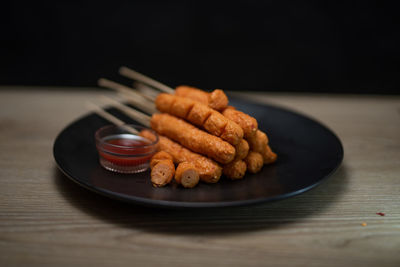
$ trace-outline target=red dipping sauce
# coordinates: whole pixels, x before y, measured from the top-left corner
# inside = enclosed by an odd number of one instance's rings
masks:
[[[155,140],[152,141],[128,131],[126,126],[121,127],[115,126],[106,126],[100,129],[95,133],[97,150],[98,148],[100,164],[108,170],[123,173],[135,173],[144,171],[148,169],[150,160],[156,151],[156,146],[158,142],[158,137],[156,133],[146,128],[134,125],[135,126],[129,126],[136,129],[139,131],[145,129],[154,134]]]

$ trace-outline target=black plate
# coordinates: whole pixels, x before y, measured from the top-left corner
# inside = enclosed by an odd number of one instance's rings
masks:
[[[240,110],[244,110],[256,118],[259,123],[259,128],[268,134],[270,141],[270,146],[278,155],[278,161],[272,165],[265,165],[260,173],[254,174],[247,174],[242,180],[232,181],[222,177],[218,184],[208,184],[202,183],[192,189],[184,189],[174,184],[161,188],[152,188],[149,171],[138,174],[119,174],[107,171],[100,166],[94,140],[94,134],[97,129],[109,123],[95,114],[90,114],[74,122],[65,128],[56,139],[53,150],[55,160],[63,173],[74,181],[86,188],[106,196],[134,203],[154,206],[169,207],[211,207],[234,206],[265,202],[287,198],[304,192],[314,187],[335,171],[343,160],[343,150],[341,142],[334,133],[316,121],[294,112],[268,105],[260,105],[248,102],[234,100],[230,102]],[[126,117],[114,110],[109,110],[129,124],[136,122]]]

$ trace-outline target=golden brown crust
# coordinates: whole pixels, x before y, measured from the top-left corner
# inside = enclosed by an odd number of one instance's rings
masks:
[[[234,161],[228,164],[223,166],[223,174],[227,177],[234,180],[238,179],[242,179],[246,173],[247,167],[246,163],[242,160],[234,160]]]
[[[153,155],[153,156],[150,161],[150,168],[152,169],[156,164],[162,160],[166,160],[167,159],[172,161],[173,160],[172,156],[168,153],[164,151],[160,151]]]
[[[186,188],[192,188],[198,184],[199,180],[199,173],[194,163],[190,162],[181,162],[176,169],[175,174],[175,181],[179,184]]]
[[[228,98],[224,92],[220,89],[215,89],[215,90],[208,94],[208,105],[209,107],[218,111],[221,111],[225,109],[228,105]]]
[[[221,114],[217,112],[213,111],[212,111],[210,115],[205,121],[203,125],[204,129],[205,129],[210,133],[217,136],[221,136],[221,135],[225,129],[226,126],[228,122],[228,119],[226,118]]]
[[[256,152],[263,154],[265,151],[269,141],[267,136],[265,133],[258,129],[255,135],[247,139],[250,149]]]
[[[180,119],[167,114],[154,114],[151,119],[151,127],[158,133],[174,140],[190,150],[207,156],[221,163],[226,164],[232,161],[235,156],[235,149],[232,145],[218,137],[211,135]]]
[[[204,104],[208,106],[209,98],[209,93],[197,88],[189,86],[183,85],[176,87],[175,91],[175,95],[192,99],[199,102]]]
[[[161,187],[171,182],[172,178],[174,177],[175,171],[175,167],[173,162],[169,159],[159,161],[152,169],[151,172],[151,181],[153,186],[156,187]]]
[[[224,91],[220,89],[216,89],[210,93],[197,88],[183,85],[179,86],[175,89],[175,95],[188,98],[201,103],[209,107],[218,111],[224,110],[228,105],[228,98],[224,92]]]
[[[264,162],[262,155],[260,153],[252,151],[250,151],[248,155],[244,160],[247,166],[247,170],[251,173],[256,173],[260,171],[262,169]]]
[[[179,97],[172,95],[168,96],[173,97],[173,101],[169,114],[170,114],[183,119],[186,119],[190,111],[193,107],[196,102],[190,99]],[[160,93],[161,97],[165,95]],[[156,100],[159,98],[158,96]],[[155,101],[158,102],[160,101]]]
[[[212,111],[207,106],[203,105],[194,105],[191,110],[187,116],[187,120],[194,124],[195,125],[201,126],[205,124],[204,123],[208,118],[211,115]]]
[[[155,142],[156,140],[156,136],[155,132],[151,131],[152,130],[148,130],[144,129],[146,130],[142,130],[139,135],[151,141],[151,142]]]
[[[164,136],[160,135],[159,138],[158,149],[166,152],[172,156],[173,160],[176,164],[183,162],[193,162],[196,168],[199,172],[200,178],[203,182],[210,183],[214,183],[218,182],[221,176],[222,172],[222,168],[213,160],[193,152],[189,150],[177,143]],[[141,136],[143,133],[145,136],[147,131],[142,131]]]
[[[262,155],[263,157],[264,164],[269,164],[274,163],[277,159],[277,154],[273,152],[269,146],[268,144],[266,148],[266,149]]]
[[[244,134],[244,137],[247,139],[253,136],[256,132],[258,128],[258,124],[255,118],[252,117],[240,111],[230,108],[226,108],[222,113],[224,116],[238,124],[243,130]]]
[[[235,161],[236,160],[245,159],[248,154],[249,150],[249,146],[248,142],[244,139],[242,139],[240,143],[235,147],[236,151]]]
[[[241,127],[217,111],[203,104],[191,99],[179,96],[162,93],[156,98],[155,102],[157,109],[161,112],[170,114],[182,119],[186,120],[195,125],[206,130],[209,133],[219,137],[233,145],[238,144],[243,137],[244,133]]]
[[[239,125],[234,122],[230,120],[228,120],[228,122],[226,125],[224,130],[220,136],[223,140],[225,140],[230,143],[230,144],[235,145],[239,144],[243,138],[244,134],[244,133],[242,129]]]

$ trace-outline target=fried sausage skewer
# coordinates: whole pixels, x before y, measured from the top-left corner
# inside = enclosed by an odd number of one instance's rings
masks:
[[[248,142],[244,139],[242,139],[235,147],[236,151],[235,160],[240,160],[244,159],[247,155],[249,151],[249,146]]]
[[[184,162],[192,162],[196,168],[199,172],[200,180],[207,183],[215,183],[219,181],[222,172],[222,168],[214,161],[210,159],[199,154],[193,152],[187,149],[179,144],[164,136],[160,135],[159,136],[158,150],[167,152],[168,154],[172,156],[174,163],[178,164]],[[155,137],[148,131],[140,131],[140,136],[150,139]]]
[[[264,161],[262,155],[259,153],[254,151],[250,151],[248,154],[248,155],[244,160],[247,166],[247,170],[251,173],[256,173],[260,171],[264,164]]]
[[[256,152],[258,152],[262,154],[265,150],[269,142],[267,135],[262,131],[258,129],[254,135],[249,138],[247,138],[247,140],[249,144],[250,149]]]
[[[240,111],[233,108],[226,108],[222,113],[224,116],[240,125],[242,128],[244,132],[244,136],[247,140],[255,135],[258,128],[258,124],[255,118],[252,117]]]
[[[158,163],[163,160],[169,160],[173,161],[173,160],[172,156],[168,153],[164,151],[160,151],[153,155],[150,161],[150,168],[152,168]],[[154,135],[153,138],[149,137],[146,138],[150,140],[154,138]]]
[[[190,99],[169,94],[161,93],[155,100],[156,107],[159,111],[173,115],[186,120],[214,135],[220,137],[233,145],[237,145],[243,138],[243,131],[241,127],[230,119],[228,119],[220,113],[209,107],[200,103]]]
[[[170,159],[163,159],[158,162],[152,167],[151,172],[151,181],[153,186],[156,187],[162,187],[170,183],[175,173],[175,167],[173,161]]]
[[[151,128],[160,134],[170,138],[193,151],[207,156],[223,164],[227,164],[233,160],[235,156],[235,148],[227,142],[224,141],[220,138],[207,133],[184,121],[168,114],[162,113],[164,114],[153,114],[150,122]]]
[[[181,96],[191,98],[219,111],[223,110],[227,107],[228,103],[228,99],[225,93],[221,90],[217,89],[210,93],[204,91],[193,87],[185,86],[179,86],[175,90],[159,82],[144,75],[133,70],[123,66],[119,69],[119,73],[123,76],[127,77],[145,84],[155,88],[163,92],[171,94],[175,94]]]
[[[235,160],[228,164],[224,166],[223,167],[223,174],[227,177],[233,180],[235,180],[243,178],[245,174],[247,169],[247,165],[246,164],[243,160],[239,159]]]
[[[193,162],[182,162],[177,166],[175,174],[175,181],[179,184],[186,188],[192,188],[198,184],[199,180],[199,173]]]
[[[228,98],[224,92],[220,89],[216,89],[209,93],[200,89],[193,87],[183,85],[176,87],[175,91],[175,95],[183,97],[192,99],[196,101],[204,104],[215,110],[220,111],[224,110],[228,105]]]
[[[173,94],[187,98],[189,98],[204,104],[212,108],[222,112],[225,116],[240,125],[243,129],[245,138],[248,138],[254,135],[257,130],[258,125],[256,120],[252,117],[240,111],[238,111],[233,108],[228,106],[228,99],[224,92],[218,89],[211,93],[208,93],[197,88],[186,86],[178,86],[175,90],[144,75],[137,72],[126,67],[120,67],[119,73],[124,76],[138,81],[151,86],[160,90],[166,93]]]

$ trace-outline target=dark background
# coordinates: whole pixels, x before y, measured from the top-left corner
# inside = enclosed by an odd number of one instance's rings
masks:
[[[21,85],[95,86],[98,77],[105,77],[120,81],[128,82],[117,75],[118,66],[125,65],[172,86],[187,84],[207,89],[220,88],[231,90],[297,91],[320,92],[398,94],[400,86],[400,60],[399,11],[392,3],[377,1],[233,1],[227,2],[185,1],[7,1],[3,3],[1,21],[1,39],[0,84]]]

